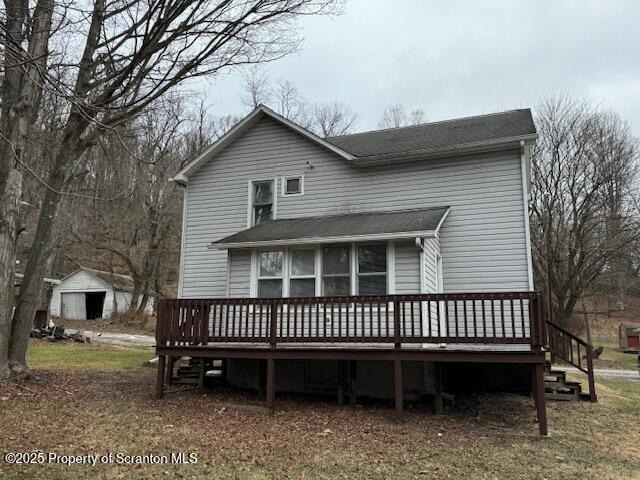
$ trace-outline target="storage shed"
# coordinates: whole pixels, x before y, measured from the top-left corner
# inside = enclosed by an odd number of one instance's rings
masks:
[[[44,277],[38,298],[38,302],[34,319],[34,328],[43,328],[49,326],[49,308],[53,287],[60,284],[59,280],[47,278]],[[24,274],[20,273],[16,273],[14,279],[14,284],[16,300],[18,296],[24,279]]]
[[[113,312],[123,313],[128,311],[132,298],[134,286],[133,279],[128,276],[82,267],[63,278],[59,285],[54,286],[50,306],[50,312],[51,316],[72,320],[81,320],[108,319]],[[146,310],[150,314],[153,309],[153,297],[148,302]]]

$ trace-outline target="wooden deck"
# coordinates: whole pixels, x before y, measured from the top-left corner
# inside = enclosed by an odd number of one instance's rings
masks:
[[[173,359],[182,356],[222,359],[250,358],[266,360],[266,403],[269,408],[274,409],[276,360],[314,359],[321,360],[378,360],[394,362],[396,415],[399,420],[403,415],[402,362],[407,361],[433,362],[437,365],[449,362],[518,364],[530,365],[533,373],[532,385],[541,434],[547,434],[543,373],[548,334],[541,295],[536,292],[437,294],[259,299],[172,299],[159,301],[156,340],[156,351],[159,356],[157,398],[163,394],[167,363],[172,366]]]

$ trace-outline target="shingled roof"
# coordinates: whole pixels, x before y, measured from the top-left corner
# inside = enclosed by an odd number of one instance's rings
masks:
[[[535,138],[536,130],[530,109],[519,109],[498,113],[436,122],[419,125],[366,132],[327,138],[327,141],[358,158],[373,156],[389,155],[421,151],[431,151],[456,148],[476,144],[527,137]]]
[[[271,245],[301,243],[327,243],[350,239],[371,240],[377,238],[409,238],[437,230],[449,210],[448,206],[432,208],[377,212],[353,213],[349,214],[274,220],[260,224],[213,243],[213,248],[240,248],[257,244],[264,245]]]

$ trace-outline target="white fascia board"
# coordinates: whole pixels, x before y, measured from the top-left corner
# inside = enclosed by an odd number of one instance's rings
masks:
[[[213,243],[208,246],[209,249],[218,249],[220,250],[238,248],[255,248],[279,246],[319,244],[353,242],[381,241],[410,239],[416,237],[433,237],[437,234],[435,230],[429,230],[425,231],[399,232],[364,235],[339,236],[327,237],[311,237],[295,239],[287,239],[264,241],[229,243]]]
[[[300,126],[283,117],[267,107],[263,105],[259,105],[251,112],[230,129],[226,134],[221,137],[209,147],[196,157],[178,172],[172,179],[176,183],[186,185],[190,176],[194,174],[203,165],[209,161],[246,131],[259,120],[266,116],[271,118],[282,124],[317,144],[333,152],[348,161],[352,161],[354,156],[339,148]]]

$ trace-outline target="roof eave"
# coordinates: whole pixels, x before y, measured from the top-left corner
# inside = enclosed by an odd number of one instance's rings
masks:
[[[516,148],[520,148],[522,142],[534,142],[538,137],[537,133],[469,143],[445,148],[425,149],[399,153],[364,156],[354,158],[350,163],[355,166],[368,166],[389,163],[400,163],[421,160],[443,158],[461,155],[465,155]]]
[[[208,246],[209,249],[221,250],[251,248],[275,247],[282,246],[320,244],[347,242],[353,242],[376,241],[409,239],[417,237],[435,237],[437,234],[437,230],[423,230],[421,231],[395,232],[388,233],[357,235],[353,235],[326,237],[312,237],[289,239],[266,240],[262,241],[244,242],[213,243]]]

